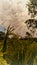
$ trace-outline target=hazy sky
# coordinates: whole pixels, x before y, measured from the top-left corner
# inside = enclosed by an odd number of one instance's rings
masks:
[[[15,28],[15,32],[16,32],[22,35],[22,37],[25,33],[27,28],[24,22],[25,22],[25,20],[29,18],[28,13],[28,9],[27,11],[26,3],[29,1],[27,0],[0,0],[0,24],[1,24],[5,26],[7,27],[9,23],[10,24],[11,23]],[[5,24],[3,24],[3,23],[4,23]]]

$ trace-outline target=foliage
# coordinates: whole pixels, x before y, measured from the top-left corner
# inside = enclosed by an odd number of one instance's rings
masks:
[[[0,54],[0,59],[2,55],[3,62],[5,61],[3,60],[7,61],[6,64],[8,61],[8,64],[13,65],[21,65],[19,64],[24,65],[28,65],[26,64],[31,65],[29,64],[33,65],[35,57],[37,56],[37,39],[31,38],[24,39],[26,38],[22,39],[19,39],[18,35],[10,33],[11,34],[14,36],[11,38],[7,38],[6,41],[7,41],[6,44],[7,45],[5,53],[2,52],[1,49],[0,50],[1,51]],[[1,43],[0,49],[3,45],[3,40]],[[2,60],[0,61],[1,63],[2,61]],[[9,30],[9,29],[8,28],[8,30]],[[9,32],[8,31],[8,33],[9,33]],[[27,34],[28,34],[28,33],[27,32]]]
[[[32,37],[33,37],[35,32],[37,28],[37,20],[35,19],[29,19],[25,21],[26,24],[28,29],[30,30],[30,34],[29,32],[31,38]],[[27,33],[26,34],[29,36]]]
[[[37,0],[29,0],[28,4],[27,2],[28,12],[30,16],[31,14],[31,19],[29,19],[25,22],[27,26],[30,31],[30,33],[28,32],[30,35],[30,37],[34,37],[36,29],[37,29],[37,20],[35,18],[37,15]],[[28,35],[28,34],[27,33],[27,35]]]
[[[29,0],[28,4],[27,4],[29,13],[30,15],[30,12],[32,17],[36,16],[37,12],[37,0]]]
[[[1,57],[0,58],[0,65],[9,65],[6,60]]]
[[[31,62],[32,64],[31,65],[34,63],[34,60],[37,55],[37,39],[30,38],[26,39],[19,39],[17,35],[14,35],[14,37],[10,39],[7,40],[7,45],[6,52],[3,56],[3,57],[10,65],[14,65],[12,64],[17,65],[21,65],[19,64],[24,65],[28,65],[26,64],[30,65]],[[2,42],[3,42],[3,41],[2,40]],[[1,47],[2,47],[2,46],[1,45]],[[1,57],[0,56],[0,58],[1,58]]]

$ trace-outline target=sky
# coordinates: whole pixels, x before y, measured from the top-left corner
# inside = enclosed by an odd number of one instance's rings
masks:
[[[0,25],[2,25],[6,27],[7,29],[7,27],[10,23],[13,27],[14,25],[15,31],[14,32],[20,35],[25,36],[27,29],[29,31],[27,28],[26,24],[24,22],[29,18],[28,14],[28,10],[26,4],[29,0],[0,0]]]

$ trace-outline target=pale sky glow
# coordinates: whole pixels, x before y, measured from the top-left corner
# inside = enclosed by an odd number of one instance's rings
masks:
[[[14,25],[15,30],[14,33],[16,33],[24,37],[27,31],[30,32],[30,30],[28,30],[27,25],[26,26],[25,21],[29,19],[30,16],[28,14],[28,10],[26,4],[27,4],[29,0],[0,0],[0,25],[2,25],[7,28],[7,27],[10,23],[13,27]],[[35,32],[36,35],[35,36],[37,35]]]
[[[25,23],[24,23],[26,19],[30,18],[28,16],[28,11],[26,6],[26,2],[27,4],[28,0],[0,0],[0,24],[1,24],[5,26],[6,27],[10,24],[11,24],[16,28],[15,31],[16,33],[19,33],[23,35],[26,31],[27,28],[26,27]],[[5,24],[3,24],[3,23],[4,23]],[[20,32],[18,32],[18,31],[19,31]]]
[[[28,0],[13,0],[13,2],[16,6],[16,2],[19,6],[22,6],[20,7],[24,9],[22,10],[27,10],[26,6],[26,2],[27,4]]]
[[[16,17],[18,21],[23,20],[23,22],[27,15],[27,8],[25,7],[28,0],[0,0],[0,20],[4,22],[6,21],[10,22],[10,20],[14,20],[14,17],[16,20]]]

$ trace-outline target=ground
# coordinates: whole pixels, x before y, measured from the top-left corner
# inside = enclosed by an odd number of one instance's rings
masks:
[[[20,39],[19,41],[17,38],[16,39],[14,38],[14,39],[10,39],[7,41],[7,49],[6,49],[6,53],[5,54],[4,53],[3,54],[1,50],[3,46],[3,41],[0,42],[0,65],[20,65],[21,64],[21,65],[37,65],[37,39]],[[12,62],[14,63],[12,64]],[[4,54],[4,55],[3,55]],[[10,63],[11,63],[11,64]]]

